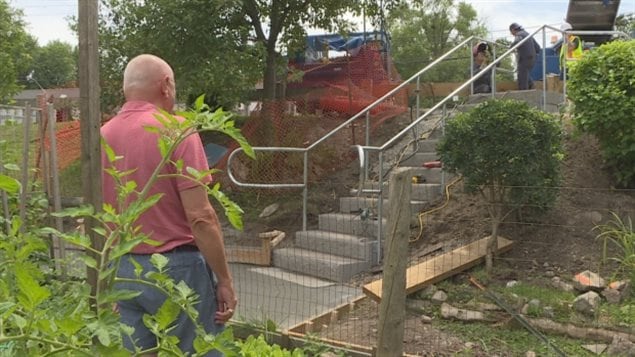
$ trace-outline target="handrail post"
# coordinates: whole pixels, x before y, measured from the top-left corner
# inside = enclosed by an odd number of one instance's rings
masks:
[[[365,123],[365,146],[369,146],[370,144],[370,110],[366,110]],[[364,162],[364,180],[368,180],[369,176],[368,169],[369,160],[368,155],[365,155]]]
[[[474,76],[474,58],[473,54],[472,49],[474,45],[472,40],[470,40],[469,46],[468,51],[469,49],[470,67],[470,78],[473,78]],[[474,86],[473,82],[471,83],[470,84],[470,94],[473,95],[474,93]]]
[[[379,159],[379,177],[378,181],[379,187],[377,211],[378,218],[377,223],[378,223],[377,240],[377,260],[378,264],[381,260],[382,254],[382,232],[383,202],[383,150],[380,150],[378,155]]]
[[[491,87],[491,94],[493,98],[495,97],[496,93],[496,67],[492,70]],[[496,59],[496,46],[491,46],[493,47],[492,52],[492,61],[495,61]]]
[[[547,112],[546,111],[547,103],[547,91],[546,64],[547,66],[546,57],[546,30],[543,26],[542,31],[542,67],[543,101],[543,111]]]
[[[304,161],[303,176],[303,206],[302,223],[303,231],[307,231],[307,216],[308,194],[308,151],[304,151],[303,157]]]
[[[416,100],[416,118],[419,118],[420,114],[420,93],[421,89],[420,80],[420,76],[417,76],[416,85],[416,95],[417,93]]]

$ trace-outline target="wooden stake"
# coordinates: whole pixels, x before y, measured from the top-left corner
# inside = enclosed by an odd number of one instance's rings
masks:
[[[0,191],[0,195],[2,203],[6,226],[6,231],[7,235],[9,233],[11,229],[11,225],[9,213],[8,198],[7,193],[4,191]],[[2,161],[2,155],[3,153],[0,149],[0,174],[4,174],[4,164]]]
[[[390,196],[390,205],[388,215],[389,219],[387,223],[388,231],[385,250],[383,285],[380,307],[378,339],[376,356],[380,357],[387,356],[401,356],[403,352],[404,323],[406,306],[406,271],[408,259],[408,247],[410,232],[409,227],[411,215],[411,179],[413,175],[410,168],[398,168],[391,176],[389,188]]]
[[[50,122],[48,127],[50,144],[50,165],[49,169],[51,176],[52,184],[51,184],[53,203],[53,212],[61,212],[61,202],[59,182],[59,175],[57,155],[56,132],[55,117],[55,111],[53,104],[49,103],[47,109]],[[59,259],[63,261],[66,258],[65,245],[64,240],[58,237],[53,237],[53,246],[57,241],[59,252]],[[54,217],[55,228],[61,232],[63,229],[62,217]],[[62,262],[59,266],[62,276],[66,276],[66,264]]]
[[[81,146],[82,176],[84,202],[93,206],[96,211],[102,210],[102,179],[100,133],[101,122],[100,101],[100,84],[98,41],[98,0],[80,0],[78,4],[79,63],[80,104],[81,120]],[[97,222],[87,217],[85,221],[85,229],[91,240],[92,247],[101,252],[104,246],[103,238],[94,233],[93,228],[97,226]],[[87,272],[88,280],[92,291],[91,295],[95,296],[98,285],[98,276],[95,270],[89,268]],[[95,301],[92,308],[96,308]]]
[[[24,232],[24,225],[26,217],[26,212],[27,190],[29,182],[29,162],[30,140],[31,112],[30,104],[27,103],[25,110],[25,114],[23,117],[23,145],[22,166],[21,170],[22,176],[21,180],[22,190],[20,195],[19,208],[19,215],[22,225],[19,230]]]

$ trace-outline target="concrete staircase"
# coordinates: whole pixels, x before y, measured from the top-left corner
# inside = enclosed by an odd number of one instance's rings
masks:
[[[351,190],[351,196],[339,197],[339,212],[319,214],[318,230],[300,231],[295,233],[295,247],[273,249],[273,266],[294,272],[339,282],[343,282],[379,263],[378,246],[379,219],[377,211],[379,200],[383,199],[383,208],[382,228],[386,230],[387,220],[386,214],[390,203],[390,194],[388,190],[388,176],[385,176],[381,198],[377,193],[365,193],[366,190],[378,191],[379,186],[378,182],[369,182],[364,185],[361,193],[356,189]],[[438,115],[424,124],[429,126],[424,130],[429,133],[427,139],[418,141],[418,150],[407,155],[398,155],[408,143],[408,138],[396,145],[392,151],[387,152],[388,158],[382,172],[386,173],[393,166],[410,167],[421,180],[412,184],[411,206],[413,215],[442,198],[444,184],[451,178],[439,168],[429,169],[422,167],[423,163],[437,160],[436,145],[443,132],[438,125],[441,119]],[[525,100],[537,106],[542,106],[542,92],[531,90],[496,94],[497,97],[514,98]],[[449,117],[459,112],[469,110],[479,103],[490,98],[490,95],[475,95],[470,97],[467,104],[460,105]],[[557,104],[562,98],[551,94],[548,98],[548,110],[557,111]],[[436,124],[429,125],[436,120]],[[375,168],[370,171],[379,171]]]

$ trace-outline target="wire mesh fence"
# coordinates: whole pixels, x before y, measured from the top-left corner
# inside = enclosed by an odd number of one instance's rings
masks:
[[[493,273],[487,274],[482,266],[487,238],[491,231],[491,221],[488,216],[488,203],[466,192],[461,181],[451,188],[449,202],[441,209],[423,215],[444,202],[431,203],[412,217],[408,261],[408,279],[403,351],[413,355],[449,355],[460,353],[475,355],[522,355],[530,351],[543,355],[592,355],[582,346],[600,344],[611,345],[614,335],[632,339],[635,310],[628,283],[621,284],[629,279],[628,257],[618,239],[606,241],[598,237],[605,229],[621,227],[619,218],[632,245],[632,227],[627,224],[634,214],[635,191],[576,187],[557,187],[558,198],[553,208],[543,212],[527,207],[509,214],[501,225],[499,242],[502,252],[495,256]],[[377,342],[380,328],[379,306],[383,297],[376,284],[382,277],[382,269],[395,262],[385,261],[380,265],[371,259],[360,271],[348,275],[355,267],[342,268],[342,261],[362,258],[376,252],[362,243],[375,244],[373,217],[367,217],[360,229],[360,214],[340,213],[344,192],[351,189],[350,181],[333,181],[315,185],[325,194],[314,202],[323,208],[307,231],[302,231],[297,205],[291,204],[293,195],[272,197],[261,206],[277,206],[271,215],[261,219],[261,230],[285,232],[285,238],[272,248],[271,268],[246,264],[233,265],[235,278],[239,285],[243,321],[260,326],[273,322],[278,329],[303,336],[317,336],[333,343],[371,353]],[[347,244],[356,245],[357,258],[350,257],[350,251],[341,240],[345,238],[365,237]],[[329,221],[334,215],[341,219],[335,223]],[[583,279],[591,275],[591,285]]]

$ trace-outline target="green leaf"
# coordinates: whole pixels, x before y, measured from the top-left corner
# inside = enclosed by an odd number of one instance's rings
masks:
[[[107,329],[106,327],[102,327],[100,326],[99,328],[95,330],[94,334],[102,345],[107,347],[111,345],[111,339],[110,334]]]
[[[77,207],[73,207],[67,208],[59,212],[52,213],[53,216],[58,217],[81,217],[90,216],[94,214],[94,208],[90,205],[84,205]]]
[[[160,134],[160,128],[155,126],[154,126],[147,125],[142,128],[147,132],[156,134]]]
[[[168,328],[176,319],[181,311],[179,305],[167,298],[162,305],[158,310],[154,316],[160,330],[164,330]]]
[[[196,98],[194,105],[194,109],[197,111],[201,111],[202,110],[205,103],[204,101],[205,95],[203,94]]]
[[[129,261],[134,267],[134,273],[136,278],[138,279],[140,278],[142,273],[143,273],[143,269],[142,265],[137,262],[133,257],[129,257]]]
[[[100,295],[99,304],[107,304],[116,302],[120,301],[129,300],[141,295],[142,291],[137,291],[121,289],[114,289],[104,293],[104,294]]]
[[[13,314],[11,317],[18,328],[23,329],[27,326],[27,321],[21,316],[17,314]]]
[[[145,237],[141,236],[124,242],[121,242],[113,247],[110,254],[110,259],[116,259],[126,254],[130,253],[133,249],[144,241]]]
[[[95,269],[97,269],[97,264],[96,260],[92,257],[86,254],[82,254],[80,257],[81,260],[89,267]]]
[[[18,165],[10,163],[8,163],[4,165],[4,168],[10,171],[20,171],[20,167]]]
[[[102,147],[104,151],[106,154],[107,158],[110,163],[114,163],[116,161],[122,158],[123,157],[117,156],[111,146],[107,144],[105,140],[102,137],[101,141]]]
[[[26,311],[31,311],[35,308],[50,296],[50,292],[47,288],[40,286],[31,273],[31,270],[22,264],[17,264],[15,270],[16,281],[19,293],[18,295],[18,299],[25,307]]]
[[[164,269],[167,265],[169,261],[169,259],[163,255],[159,254],[152,254],[151,258],[150,259],[150,263],[159,271],[163,271]]]
[[[0,175],[0,190],[2,190],[9,193],[17,193],[21,191],[21,186],[18,180],[15,179],[11,177],[4,175]]]

